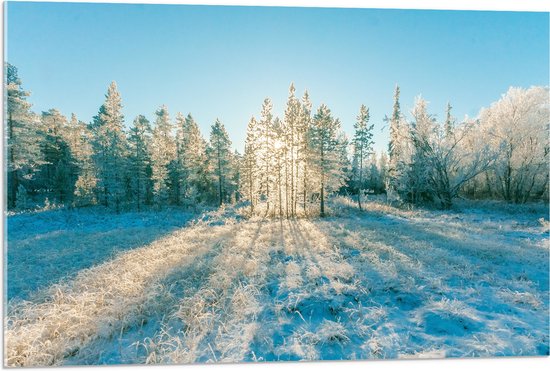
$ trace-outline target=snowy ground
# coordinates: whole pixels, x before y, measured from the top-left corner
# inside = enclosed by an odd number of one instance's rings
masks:
[[[212,212],[187,223],[189,214],[129,214],[94,218],[95,225],[74,230],[75,221],[88,216],[58,214],[9,217],[8,279],[7,360],[9,365],[224,362],[291,360],[537,355],[549,354],[549,267],[548,210],[544,207],[526,207],[504,210],[498,205],[471,206],[466,203],[453,212],[400,210],[375,202],[367,204],[368,210],[360,213],[351,202],[341,200],[332,207],[332,217],[306,220],[244,219],[231,209]],[[63,271],[72,274],[60,282]]]
[[[80,270],[100,263],[113,257],[116,253],[150,243],[168,233],[184,226],[194,215],[188,212],[169,210],[159,212],[115,214],[98,209],[81,209],[77,210],[53,210],[36,213],[25,213],[7,217],[7,225],[9,249],[7,249],[8,268],[7,273],[8,288],[7,295],[9,299],[17,297],[26,299],[38,289],[56,282],[63,277],[69,278]]]

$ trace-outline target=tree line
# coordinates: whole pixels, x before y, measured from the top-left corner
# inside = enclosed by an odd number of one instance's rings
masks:
[[[435,203],[444,208],[450,208],[455,197],[496,198],[519,203],[548,197],[548,88],[534,87],[528,89],[512,88],[497,102],[481,111],[478,119],[459,122],[452,116],[449,103],[445,119],[441,122],[428,112],[426,101],[419,96],[409,119],[401,112],[398,86],[395,90],[393,112],[385,119],[390,131],[389,151],[376,154],[373,150],[373,126],[368,108],[363,104],[359,109],[351,139],[343,132],[340,121],[324,103],[314,110],[307,90],[300,98],[291,84],[283,117],[274,117],[271,99],[265,98],[258,117],[251,117],[248,123],[243,155],[233,150],[230,138],[222,122],[218,118],[210,128],[209,138],[205,139],[192,115],[176,114],[173,121],[166,106],[159,107],[152,122],[140,114],[127,127],[122,111],[122,100],[115,82],[111,83],[96,116],[89,123],[81,122],[73,113],[69,119],[54,108],[36,115],[32,110],[16,68],[6,63],[7,209],[24,209],[51,203],[71,207],[102,205],[116,211],[173,205],[188,207],[245,202],[252,213],[290,217],[318,212],[322,217],[327,211],[327,198],[336,193],[350,195],[356,199],[361,210],[366,193],[386,193],[390,202],[422,204]]]
[[[399,100],[400,89],[396,87],[392,116],[386,119],[390,126],[389,160],[386,190],[389,198],[416,204],[435,202],[444,209],[450,208],[454,199],[460,196],[479,199],[498,199],[516,203],[538,200],[548,200],[549,178],[549,155],[550,149],[548,138],[550,119],[549,87],[512,88],[489,107],[482,109],[477,119],[468,119],[458,122],[451,114],[452,107],[448,103],[444,120],[440,121],[428,112],[426,100],[417,96],[411,119],[407,119],[401,111]]]

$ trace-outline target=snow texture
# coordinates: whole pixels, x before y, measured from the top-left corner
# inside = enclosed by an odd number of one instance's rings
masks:
[[[545,205],[527,205],[508,208],[499,203],[461,204],[452,211],[404,210],[373,201],[364,203],[365,211],[359,212],[354,202],[340,197],[330,204],[327,219],[289,219],[241,218],[239,209],[224,208],[198,216],[189,223],[190,214],[174,210],[157,213],[108,214],[97,210],[57,211],[9,216],[8,221],[8,309],[6,321],[6,361],[8,365],[49,365],[275,361],[395,358],[426,358],[549,355],[549,234],[548,211]]]

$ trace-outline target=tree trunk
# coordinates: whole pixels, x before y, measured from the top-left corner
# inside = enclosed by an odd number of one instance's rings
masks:
[[[295,215],[294,200],[295,196],[294,183],[294,134],[294,126],[292,126],[291,129],[291,149],[290,147],[291,155],[291,160],[290,164],[291,170],[291,201],[290,199],[291,207],[291,215],[293,216]]]
[[[279,217],[281,218],[283,214],[282,203],[282,187],[281,174],[281,170],[280,157],[278,160],[278,186],[279,206]]]
[[[18,170],[12,170],[10,173],[11,182],[10,187],[10,196],[8,200],[8,208],[12,209],[16,207],[17,195],[17,191],[19,184],[19,177]]]
[[[443,210],[449,210],[452,206],[452,197],[450,193],[446,191],[442,193],[441,198],[441,206]]]
[[[218,141],[217,146],[218,168],[219,189],[219,206],[222,206],[223,203],[222,186],[223,179],[222,178],[221,156],[220,151],[220,145]]]
[[[360,211],[362,211],[361,197],[362,185],[362,177],[363,159],[362,146],[360,149],[360,155],[359,174],[359,178],[358,197],[358,206]]]
[[[17,190],[19,185],[18,172],[15,168],[8,174],[10,174],[9,178],[11,178],[8,201],[8,208],[14,209],[16,206]],[[9,138],[13,140],[13,121],[12,116],[10,111],[9,120],[8,118]],[[9,148],[9,156],[10,166],[13,167],[15,160],[15,156],[13,147],[13,143]]]
[[[307,166],[304,162],[304,169],[303,180],[304,178],[303,185],[303,205],[304,217],[307,213],[307,180],[306,176],[307,172]]]
[[[295,176],[296,180],[294,189],[292,189],[292,191],[294,195],[294,202],[292,206],[292,210],[294,211],[294,216],[296,215],[298,198],[298,190],[299,174],[298,157],[297,155],[296,164],[296,174]]]
[[[287,220],[289,217],[289,196],[288,177],[288,168],[289,166],[287,156],[288,158],[288,152],[289,151],[285,150],[285,180],[285,200],[286,214]],[[292,210],[293,204],[293,198],[290,205],[290,215],[294,215]],[[294,190],[290,189],[291,193],[292,194]],[[292,165],[291,163],[291,167],[292,169]]]
[[[249,183],[250,205],[251,215],[253,214],[254,210],[254,201],[253,179],[251,171],[252,167],[250,165],[249,168],[249,175],[248,173]]]
[[[320,198],[320,216],[323,217],[325,216],[324,199],[324,182],[322,179],[321,183]]]

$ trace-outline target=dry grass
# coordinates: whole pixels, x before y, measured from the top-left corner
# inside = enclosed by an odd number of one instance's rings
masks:
[[[538,344],[549,342],[542,335],[549,324],[544,316],[548,293],[540,290],[543,268],[547,266],[548,248],[538,248],[539,241],[517,237],[511,229],[509,239],[502,238],[495,229],[486,229],[480,237],[472,232],[492,224],[459,220],[452,224],[446,222],[455,217],[422,211],[396,209],[382,203],[366,203],[367,211],[340,218],[278,220],[255,217],[242,221],[229,210],[220,209],[186,228],[142,248],[124,253],[104,264],[81,272],[75,279],[52,287],[33,302],[11,302],[7,322],[7,359],[10,366],[61,365],[66,357],[78,358],[79,349],[97,339],[106,339],[95,350],[115,344],[117,337],[155,315],[154,326],[144,335],[136,335],[134,346],[141,353],[130,361],[150,363],[234,362],[284,359],[397,358],[428,358],[463,355],[541,354]],[[194,278],[187,280],[170,275],[174,271],[188,272],[181,267],[188,267]],[[532,233],[540,233],[540,226],[535,226]],[[341,207],[354,208],[353,201]],[[175,288],[179,284],[193,289]]]
[[[81,271],[74,280],[53,286],[42,294],[43,300],[35,302],[15,302],[9,304],[5,327],[7,340],[5,361],[7,366],[33,366],[46,365],[51,366],[61,364],[64,358],[74,354],[83,346],[97,337],[108,338],[140,320],[158,305],[159,282],[175,268],[191,264],[196,257],[207,252],[210,246],[226,234],[231,234],[231,230],[226,227],[213,227],[199,224],[193,227],[186,228],[144,247],[121,254],[114,259],[98,266]]]

